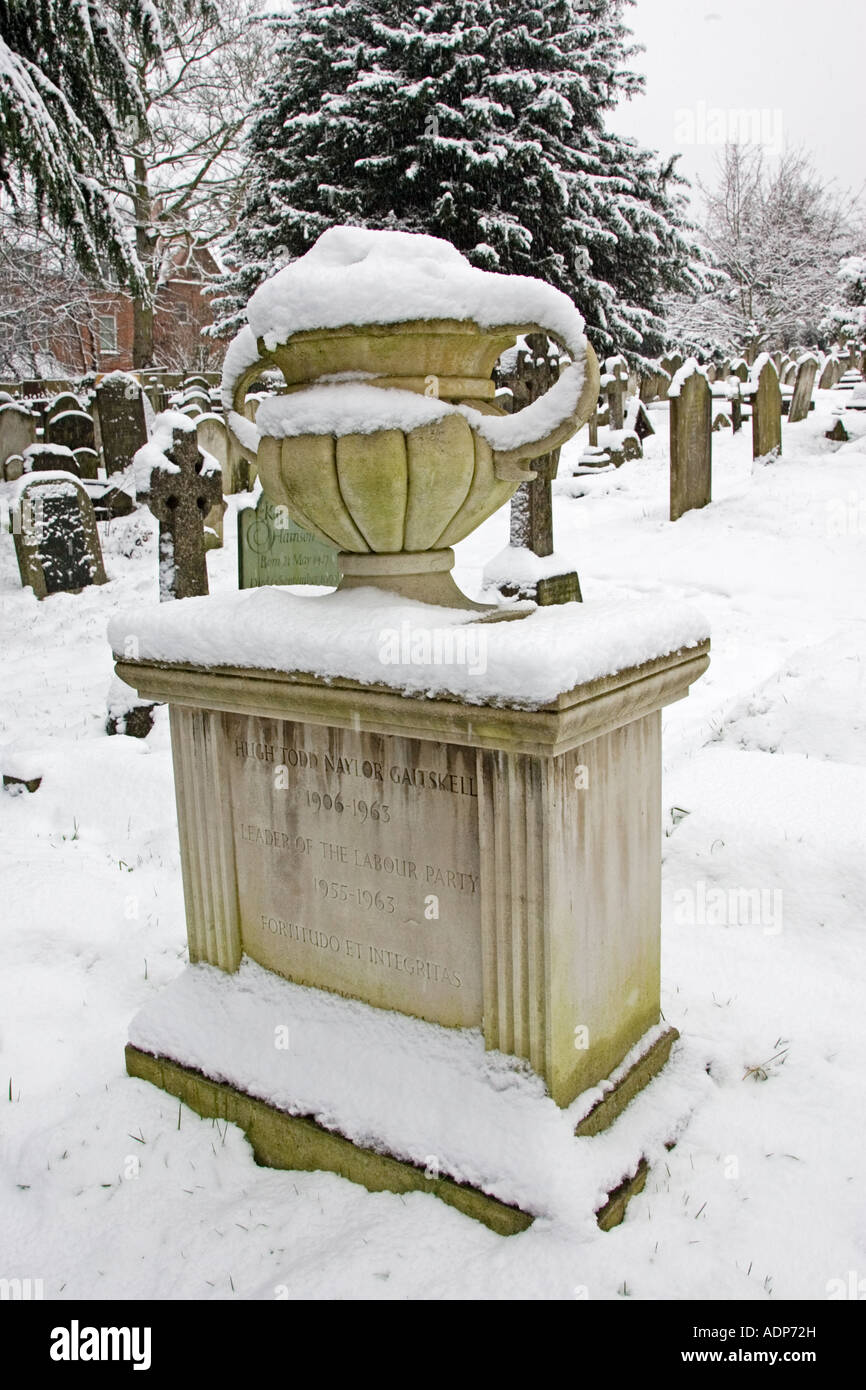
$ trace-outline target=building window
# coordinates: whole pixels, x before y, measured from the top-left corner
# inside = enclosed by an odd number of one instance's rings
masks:
[[[100,353],[117,353],[117,322],[115,314],[100,314],[98,318],[98,342]]]

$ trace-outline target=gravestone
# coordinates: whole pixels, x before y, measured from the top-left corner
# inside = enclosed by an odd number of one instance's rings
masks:
[[[0,405],[0,465],[5,465],[7,459],[12,456],[22,456],[28,447],[36,442],[37,420],[31,412],[15,404]]]
[[[46,442],[66,447],[74,452],[80,449],[96,450],[94,422],[89,413],[77,409],[64,411],[53,416],[49,415],[46,428]]]
[[[659,373],[655,372],[644,376],[640,379],[639,394],[641,401],[647,404],[655,400],[658,394],[659,378]]]
[[[850,437],[849,433],[841,417],[839,417],[835,422],[832,428],[825,432],[825,436],[829,441],[842,443],[848,441]]]
[[[6,460],[4,464],[0,465],[0,481],[13,482],[21,478],[25,470],[23,456],[19,455],[10,455]]]
[[[815,377],[819,366],[818,359],[811,354],[807,354],[802,357],[797,364],[796,371],[796,378],[788,414],[789,423],[794,423],[807,418],[810,410]]]
[[[625,428],[636,435],[641,444],[647,438],[655,434],[655,429],[645,405],[640,396],[633,396],[625,415]]]
[[[72,450],[61,445],[37,444],[28,445],[23,454],[25,472],[49,472],[58,471],[67,472],[76,477],[80,476],[79,465]]]
[[[799,361],[791,360],[784,363],[780,376],[780,383],[783,385],[795,385],[797,376],[799,371]],[[816,368],[818,363],[816,358]]]
[[[752,410],[753,460],[780,454],[782,445],[781,422],[781,393],[776,368],[771,358],[765,354],[756,361],[754,369],[755,380],[751,396]]]
[[[713,421],[712,428],[713,433],[726,429],[731,428],[731,420],[724,412],[720,411],[716,415]]]
[[[250,463],[242,454],[233,438],[229,433],[223,419],[214,413],[207,413],[196,419],[196,431],[201,448],[215,457],[221,468],[224,493],[227,495],[250,490],[252,483]]]
[[[220,469],[208,465],[198,446],[195,430],[174,428],[171,446],[164,456],[164,466],[153,466],[144,499],[159,522],[159,581],[160,601],[205,595],[209,593],[204,528],[207,514],[223,502]]]
[[[841,364],[835,358],[831,356],[827,360],[823,367],[819,381],[819,389],[832,389],[841,376],[842,372]]]
[[[256,503],[238,510],[238,585],[241,590],[268,585],[292,585],[305,584],[336,587],[341,579],[336,550],[296,524],[289,516],[284,506],[274,506],[262,491]]]
[[[80,411],[82,407],[81,400],[73,392],[62,392],[51,399],[45,419],[49,421],[58,415],[70,411]]]
[[[130,466],[135,454],[147,441],[147,429],[141,388],[135,378],[123,372],[115,372],[105,377],[96,388],[96,408],[101,446],[106,469],[109,475],[124,470]]]
[[[98,479],[101,465],[99,455],[95,449],[85,447],[74,450],[74,455],[78,468],[79,476],[83,479]]]
[[[744,359],[740,358],[735,360],[731,365],[730,374],[738,378],[741,383],[747,382],[749,378],[749,367],[747,363]]]
[[[109,478],[101,468],[101,476],[90,477],[82,474],[82,482],[92,502],[97,520],[109,521],[117,517],[130,515],[136,508],[135,481],[130,473],[116,473]]]
[[[710,385],[693,357],[682,368],[669,393],[670,407],[670,518],[673,522],[689,510],[706,506],[711,500],[712,454],[711,410],[712,400]]]
[[[36,476],[24,480],[18,485],[13,514],[14,541],[22,584],[31,586],[36,597],[41,599],[58,592],[76,592],[92,584],[107,583],[93,508],[86,491],[75,478],[40,478]]]

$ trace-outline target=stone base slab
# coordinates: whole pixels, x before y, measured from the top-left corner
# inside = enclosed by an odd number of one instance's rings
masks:
[[[214,1118],[238,1125],[248,1138],[257,1164],[280,1170],[332,1172],[373,1192],[387,1191],[397,1194],[423,1192],[434,1196],[502,1236],[520,1233],[532,1224],[536,1215],[502,1201],[469,1184],[459,1182],[446,1175],[429,1175],[427,1170],[404,1159],[357,1144],[306,1115],[292,1115],[227,1084],[210,1079],[197,1070],[162,1056],[154,1056],[129,1043],[125,1051],[127,1075],[149,1082],[182,1101],[203,1118]],[[633,1097],[662,1066],[678,1033],[672,1029],[613,1087],[578,1126],[576,1134],[598,1133],[612,1123]],[[595,1214],[599,1227],[606,1232],[622,1222],[630,1198],[643,1190],[650,1169],[645,1157],[640,1156],[633,1174],[626,1174]],[[583,1128],[592,1119],[593,1128]]]
[[[632,1065],[614,1074],[615,1079],[602,1085],[603,1094],[592,1106],[575,1127],[576,1137],[588,1137],[601,1133],[615,1121],[629,1103],[661,1070],[667,1061],[673,1044],[680,1036],[677,1029],[669,1027],[662,1034]]]

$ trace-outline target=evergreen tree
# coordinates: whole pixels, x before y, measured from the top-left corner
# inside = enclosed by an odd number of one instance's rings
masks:
[[[618,0],[437,0],[420,5],[405,0],[301,0],[283,29],[275,75],[260,94],[249,142],[251,169],[246,207],[225,254],[229,267],[215,304],[221,333],[238,327],[247,298],[265,277],[307,250],[325,228],[340,223],[428,232],[448,239],[481,268],[538,276],[569,294],[584,314],[592,342],[601,356],[623,350],[636,362],[655,356],[662,348],[661,298],[664,291],[697,283],[678,175],[632,141],[606,131],[605,114],[642,84],[626,65],[632,51]]]
[[[118,220],[103,184],[104,172],[119,160],[116,121],[136,116],[140,106],[133,74],[126,59],[111,12],[103,0],[0,0],[0,187],[15,198],[33,189],[38,204],[69,234],[76,257],[86,272],[98,273],[110,265],[123,280],[137,281],[136,255]],[[128,0],[124,7],[141,42],[152,52],[158,44],[158,30],[150,0]]]

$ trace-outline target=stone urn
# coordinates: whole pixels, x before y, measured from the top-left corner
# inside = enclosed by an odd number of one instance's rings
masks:
[[[534,478],[531,461],[563,444],[591,415],[598,397],[599,373],[595,355],[582,333],[582,321],[568,298],[541,282],[478,271],[447,243],[421,235],[335,227],[321,237],[311,251],[264,285],[247,306],[250,323],[228,350],[223,380],[223,399],[230,427],[248,456],[255,459],[265,494],[307,530],[338,549],[343,588],[374,584],[429,603],[491,611],[463,596],[451,577],[454,546],[511,497],[521,482]],[[494,405],[493,367],[519,336],[543,331],[560,343],[572,361],[550,392],[513,416]],[[261,402],[253,427],[243,412],[248,389],[264,372],[279,371],[286,390]],[[439,301],[443,316],[410,316],[412,310]],[[310,326],[319,278],[322,326]],[[332,322],[342,314],[372,321]]]

